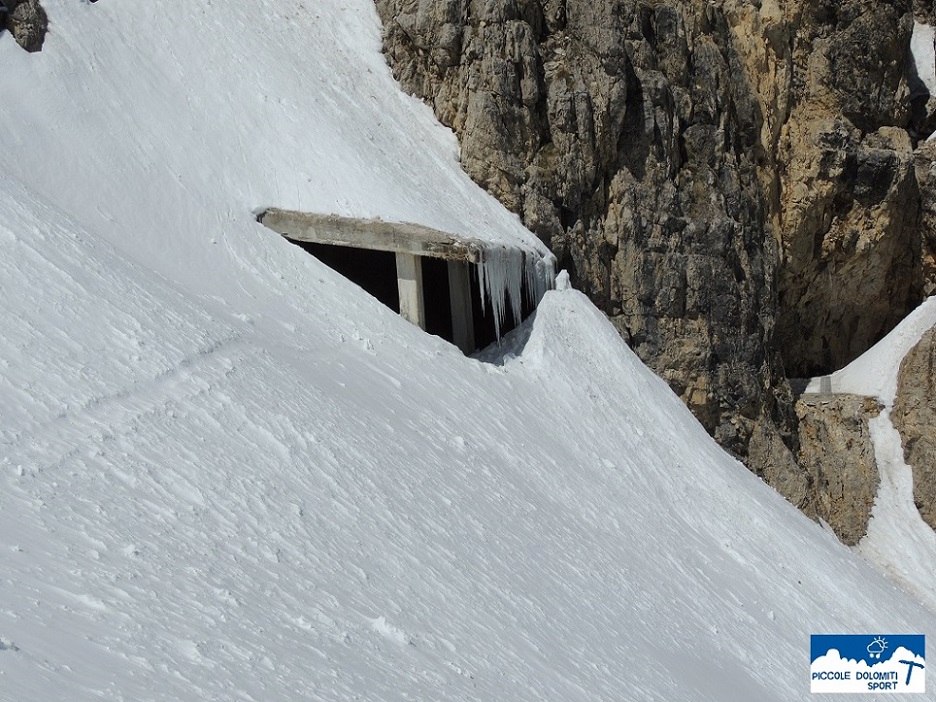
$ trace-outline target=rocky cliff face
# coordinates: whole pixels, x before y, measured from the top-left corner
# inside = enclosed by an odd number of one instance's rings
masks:
[[[919,195],[908,127],[909,97],[904,76],[912,23],[911,0],[711,0],[375,0],[384,23],[386,55],[403,88],[425,98],[460,137],[463,167],[549,244],[578,287],[605,311],[642,359],[664,377],[718,441],[802,507],[810,501],[809,476],[797,463],[798,443],[792,397],[784,376],[811,374],[841,366],[883,335],[920,297]]]
[[[930,527],[936,529],[936,327],[925,334],[920,341],[904,358],[899,371],[897,393],[891,419],[901,435],[906,462],[912,467],[913,479],[914,501],[924,520]]]
[[[853,359],[895,325],[920,300],[919,258],[919,197],[909,133],[909,95],[905,78],[913,20],[909,2],[852,2],[799,2],[797,12],[785,16],[793,48],[793,79],[785,92],[790,106],[777,146],[777,163],[780,173],[780,196],[776,201],[784,255],[781,267],[778,333],[789,374],[812,375],[838,368]]]
[[[925,142],[919,146],[915,153],[915,167],[921,195],[921,215],[920,238],[922,283],[924,296],[936,295],[936,142]]]
[[[8,13],[0,16],[3,23],[0,28],[8,30],[20,46],[28,52],[36,52],[41,50],[47,29],[48,21],[47,15],[38,0],[7,0]]]
[[[796,402],[801,447],[800,460],[809,477],[809,514],[828,523],[840,540],[847,545],[856,545],[866,533],[880,479],[868,422],[879,415],[882,406],[873,398],[847,394],[816,394],[803,396]]]

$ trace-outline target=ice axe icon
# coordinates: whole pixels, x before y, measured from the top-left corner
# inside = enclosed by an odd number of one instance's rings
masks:
[[[908,666],[907,676],[906,678],[905,685],[909,685],[911,678],[913,670],[916,667],[923,669],[924,665],[917,663],[914,661],[900,660],[899,663],[904,664]]]

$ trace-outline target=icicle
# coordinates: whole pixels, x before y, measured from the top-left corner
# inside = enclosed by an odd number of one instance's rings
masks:
[[[526,254],[524,258],[524,268],[528,293],[530,297],[529,301],[534,307],[538,305],[547,291],[554,289],[556,276],[556,260],[553,254],[547,252],[547,256],[537,256]]]
[[[483,248],[478,270],[482,310],[486,312],[486,300],[490,301],[497,339],[500,340],[502,324],[507,321],[507,312],[509,308],[514,323],[519,324],[522,319],[522,290],[525,282],[530,301],[534,306],[539,303],[546,291],[553,288],[555,279],[555,258],[550,254],[543,256],[531,251],[527,253],[518,247],[509,247],[502,245],[488,245]]]

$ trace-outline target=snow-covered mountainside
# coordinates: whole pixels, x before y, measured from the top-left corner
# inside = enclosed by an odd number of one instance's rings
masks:
[[[253,212],[269,205],[421,223],[543,251],[530,234],[459,171],[453,137],[433,123],[429,110],[399,93],[380,57],[376,14],[367,0],[183,3],[170,9],[147,3],[46,1],[52,29],[41,54],[28,55],[0,35],[0,442],[0,700],[654,700],[680,702],[806,699],[809,632],[936,632],[936,618],[721,451],[662,382],[644,368],[585,297],[567,288],[547,293],[537,313],[483,363],[410,326],[361,290],[256,223]]]

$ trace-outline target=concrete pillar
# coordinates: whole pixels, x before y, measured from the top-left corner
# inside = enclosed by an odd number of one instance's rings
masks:
[[[471,292],[468,263],[449,260],[448,268],[449,292],[453,334],[453,342],[463,353],[468,354],[475,350]]]
[[[420,257],[406,253],[396,253],[396,263],[400,309],[401,316],[422,329],[426,327],[423,292],[422,268]]]

